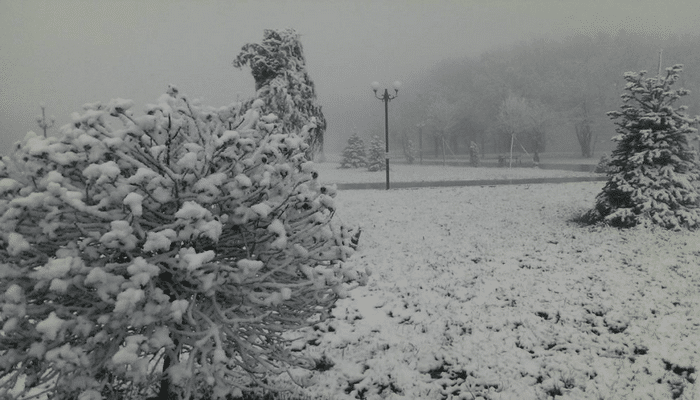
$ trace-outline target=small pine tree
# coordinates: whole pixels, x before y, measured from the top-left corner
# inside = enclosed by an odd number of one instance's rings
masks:
[[[645,70],[638,73],[629,72],[624,75],[627,85],[622,96],[623,104],[620,111],[612,111],[607,114],[616,121],[618,136],[612,139],[618,143],[609,163],[608,181],[597,198],[595,209],[590,212],[586,219],[594,221],[603,221],[615,226],[626,227],[651,223],[670,229],[695,228],[700,225],[699,196],[696,186],[700,175],[693,151],[688,142],[688,135],[696,130],[690,126],[698,120],[689,117],[684,113],[686,106],[675,108],[671,105],[679,98],[690,93],[684,89],[670,89],[678,79],[683,66],[676,65],[666,69],[665,77],[661,75],[653,78],[645,78]]]
[[[595,168],[594,172],[597,173],[606,173],[610,172],[610,159],[606,154],[602,155],[598,163]]]
[[[348,144],[343,151],[343,158],[340,167],[343,168],[359,168],[367,166],[367,162],[366,147],[364,142],[355,131],[352,136],[348,140]]]
[[[384,141],[380,139],[379,135],[374,135],[370,142],[369,152],[368,156],[367,167],[369,171],[381,171],[385,170],[385,150]]]

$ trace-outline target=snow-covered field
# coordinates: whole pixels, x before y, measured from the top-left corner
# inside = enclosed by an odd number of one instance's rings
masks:
[[[503,180],[533,178],[591,177],[601,176],[595,173],[560,170],[550,170],[535,168],[507,168],[481,167],[477,168],[467,167],[445,166],[394,163],[390,165],[390,182],[416,182],[439,181],[472,180]],[[384,183],[386,178],[385,171],[369,172],[366,168],[354,169],[338,169],[338,163],[326,162],[316,164],[321,178],[324,182],[333,183]]]
[[[339,219],[345,224],[363,227],[359,248],[349,263],[373,270],[369,285],[352,290],[351,296],[338,302],[332,318],[303,333],[295,348],[321,361],[318,372],[293,371],[293,375],[313,393],[331,399],[700,399],[700,385],[697,381],[700,358],[700,236],[696,233],[646,229],[621,230],[604,227],[582,227],[569,220],[592,205],[604,182],[580,183],[425,189],[339,191],[337,199]],[[320,175],[330,181],[337,181],[324,170]]]

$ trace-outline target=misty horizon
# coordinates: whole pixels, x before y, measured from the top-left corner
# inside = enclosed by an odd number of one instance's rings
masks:
[[[231,63],[245,43],[259,43],[265,29],[295,28],[301,35],[308,69],[329,126],[326,139],[330,151],[339,151],[354,128],[382,124],[383,108],[374,98],[369,84],[374,80],[389,88],[396,79],[403,83],[400,96],[390,107],[401,107],[401,102],[430,70],[445,60],[472,57],[520,42],[541,39],[557,40],[570,35],[626,32],[663,36],[698,33],[690,2],[674,1],[660,13],[654,2],[641,1],[605,3],[596,1],[581,3],[570,1],[479,1],[381,2],[364,0],[355,2],[277,1],[193,2],[128,2],[92,3],[77,1],[44,2],[38,1],[0,3],[0,64],[0,146],[2,154],[10,154],[12,143],[22,139],[28,131],[41,132],[34,118],[41,113],[40,103],[45,103],[47,115],[56,117],[53,134],[87,103],[121,97],[134,100],[137,113],[164,93],[168,84],[174,84],[191,97],[201,99],[204,104],[218,107],[254,95],[254,85],[249,70],[236,70]]]

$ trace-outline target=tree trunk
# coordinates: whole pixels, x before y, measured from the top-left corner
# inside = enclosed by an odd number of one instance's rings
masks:
[[[441,142],[443,163],[443,166],[446,166],[446,156],[445,151],[446,153],[445,144],[445,140],[444,136],[441,136],[442,140]]]
[[[513,151],[514,137],[515,137],[514,133],[511,134],[510,153],[509,168],[512,168],[513,155]]]
[[[589,115],[587,102],[585,100],[581,105],[582,109],[581,113],[582,119],[574,125],[575,127],[577,138],[581,147],[582,157],[587,158],[592,157],[591,144],[592,134],[591,123],[588,117]]]
[[[423,162],[423,150],[422,131],[422,127],[423,126],[419,127],[419,150],[420,164],[424,163]]]

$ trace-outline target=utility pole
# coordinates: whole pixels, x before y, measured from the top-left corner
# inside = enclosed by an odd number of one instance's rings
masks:
[[[40,107],[42,111],[42,115],[36,117],[36,120],[38,124],[43,130],[43,134],[46,139],[47,136],[47,130],[53,126],[55,122],[55,117],[52,115],[49,120],[46,119],[45,110],[46,106],[42,103],[41,102]]]

